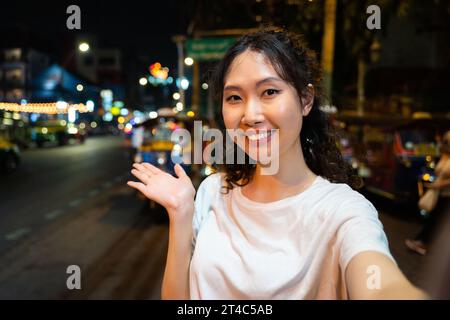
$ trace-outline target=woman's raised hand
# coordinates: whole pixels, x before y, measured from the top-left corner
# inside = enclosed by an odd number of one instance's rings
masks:
[[[127,184],[143,193],[148,198],[156,202],[165,207],[169,214],[169,218],[173,221],[173,219],[179,219],[184,220],[177,215],[193,213],[195,193],[195,189],[189,177],[185,172],[183,168],[177,163],[174,168],[177,178],[148,163],[134,163],[131,172],[141,182],[128,181]]]

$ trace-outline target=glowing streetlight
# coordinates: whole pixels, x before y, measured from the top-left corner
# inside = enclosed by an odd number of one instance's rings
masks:
[[[78,49],[82,52],[87,52],[90,48],[89,44],[85,42],[81,43],[80,43],[78,48],[80,48]]]
[[[179,102],[176,104],[176,110],[178,111],[182,111],[183,109],[183,103]]]
[[[84,88],[82,84],[78,84],[76,87],[76,90],[80,92],[83,91]]]
[[[92,100],[88,100],[87,102],[86,100],[86,106],[89,112],[93,112],[94,110],[95,105],[93,101]]]
[[[139,83],[142,87],[143,86],[147,85],[148,82],[147,78],[143,77],[139,79]]]
[[[176,91],[173,95],[173,99],[175,100],[179,100],[180,98],[180,94],[177,92]]]
[[[154,119],[158,117],[158,113],[156,111],[153,111],[149,112],[149,115],[150,119]]]
[[[204,83],[201,85],[202,89],[207,90],[209,87],[207,83]]]
[[[186,90],[189,86],[189,80],[186,79],[186,78],[182,78],[184,79],[181,79],[180,83],[180,87],[184,90]]]
[[[65,110],[67,108],[68,104],[67,102],[63,101],[57,101],[56,106],[57,109],[60,110]]]
[[[187,57],[184,59],[184,63],[189,66],[192,66],[194,62],[194,61],[191,57]]]

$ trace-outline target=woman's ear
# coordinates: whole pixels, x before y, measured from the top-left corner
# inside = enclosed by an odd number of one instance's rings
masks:
[[[308,84],[302,95],[301,99],[302,105],[302,114],[303,116],[307,116],[311,110],[314,102],[314,95],[315,91],[313,86],[312,84]]]

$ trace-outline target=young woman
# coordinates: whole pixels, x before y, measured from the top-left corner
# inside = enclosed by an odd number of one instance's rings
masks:
[[[270,28],[242,37],[227,53],[216,70],[215,87],[222,102],[223,123],[226,129],[240,129],[248,133],[238,146],[248,155],[277,138],[279,142],[279,167],[277,173],[270,175],[262,174],[262,165],[257,159],[256,164],[228,164],[223,166],[223,171],[210,176],[203,181],[196,193],[191,181],[178,164],[175,169],[178,177],[173,177],[148,164],[135,164],[132,173],[141,181],[127,183],[165,207],[170,217],[169,247],[162,289],[162,299],[312,299],[419,298],[424,296],[422,292],[411,285],[398,268],[389,251],[388,243],[376,210],[369,201],[348,186],[358,182],[344,163],[336,146],[334,137],[325,117],[318,107],[320,75],[316,58],[298,35],[276,28]],[[271,135],[255,135],[267,130],[276,132]]]

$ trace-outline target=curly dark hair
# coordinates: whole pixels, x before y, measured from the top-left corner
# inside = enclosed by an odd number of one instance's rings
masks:
[[[263,54],[272,64],[279,76],[295,88],[300,98],[310,83],[315,87],[315,93],[313,106],[308,116],[304,117],[300,137],[301,145],[306,163],[310,170],[332,182],[345,183],[354,188],[360,188],[363,182],[354,172],[351,166],[344,161],[336,142],[336,134],[327,116],[319,107],[325,98],[321,89],[321,71],[314,51],[310,50],[302,36],[279,27],[267,27],[256,32],[248,34],[240,38],[226,53],[224,57],[216,67],[211,80],[215,96],[222,105],[224,82],[230,66],[236,57],[248,49]],[[246,158],[245,164],[226,164],[215,166],[221,171],[225,171],[226,191],[233,189],[233,185],[244,186],[250,182],[255,172],[255,164],[250,164],[248,154]],[[222,116],[218,126],[225,130]],[[235,151],[239,147],[234,144]]]

